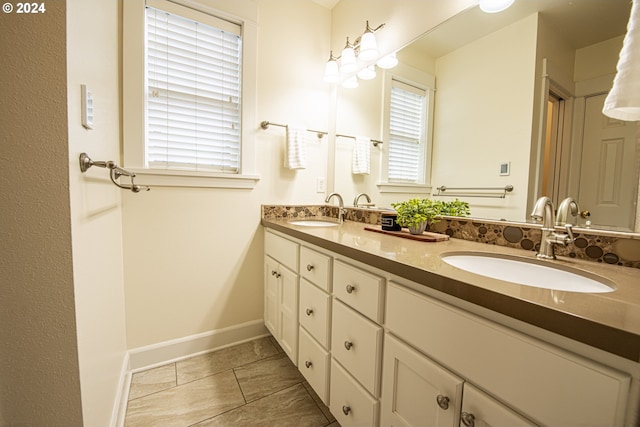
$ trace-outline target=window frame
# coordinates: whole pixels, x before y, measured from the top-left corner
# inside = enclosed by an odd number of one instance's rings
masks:
[[[123,166],[136,174],[140,183],[153,186],[230,188],[249,189],[254,188],[260,178],[256,173],[255,150],[255,138],[257,78],[257,8],[252,1],[240,1],[208,0],[206,5],[198,1],[182,0],[169,3],[195,10],[240,25],[243,46],[242,53],[241,130],[239,172],[234,174],[171,169],[145,168],[145,134],[146,120],[145,99],[147,95],[145,89],[145,6],[148,2],[151,7],[165,0],[128,0],[123,3],[123,47],[122,51],[123,71],[122,82]]]
[[[425,139],[423,149],[424,166],[423,182],[415,183],[389,181],[389,149],[384,147],[381,159],[381,178],[377,186],[381,193],[431,193],[431,170],[433,139],[435,76],[400,63],[395,69],[385,71],[384,76],[383,137],[385,141],[390,141],[390,124],[391,90],[394,80],[399,82],[425,91],[427,101],[425,118],[426,122],[426,128],[424,132]]]

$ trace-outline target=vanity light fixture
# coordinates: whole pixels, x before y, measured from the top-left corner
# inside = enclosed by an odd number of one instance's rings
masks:
[[[340,75],[337,59],[334,57],[332,51],[330,53],[330,57],[325,67],[324,81],[330,83],[335,83],[339,81]]]
[[[375,64],[370,64],[365,68],[358,72],[358,77],[350,75],[356,72],[359,67],[359,62],[368,63],[377,59],[379,55],[375,33],[385,25],[384,23],[375,28],[371,28],[367,20],[365,32],[352,43],[348,37],[344,48],[339,57],[334,57],[332,51],[325,67],[324,81],[330,83],[335,83],[340,81],[342,77],[350,77],[342,83],[344,87],[358,87],[358,78],[365,80],[376,78]],[[386,68],[391,68],[397,64],[397,58],[394,63]],[[389,61],[383,61],[383,65]]]
[[[398,63],[397,57],[395,53],[392,53],[380,59],[376,64],[379,67],[383,69],[389,69],[395,67]]]
[[[372,64],[364,68],[360,71],[357,74],[357,78],[364,80],[371,80],[375,78],[376,74],[375,65]]]
[[[486,13],[497,13],[507,9],[509,7],[514,3],[514,0],[479,0],[479,6],[482,11]]]
[[[637,0],[633,0],[632,4],[630,17],[617,64],[617,71],[613,82],[613,86],[605,100],[603,110],[603,114],[612,118],[625,121],[640,121],[640,96],[639,92],[640,66],[640,2]]]
[[[369,21],[366,21],[366,29],[364,34],[360,38],[358,58],[364,61],[370,61],[378,58],[379,53],[377,48],[377,44],[374,32],[369,25]]]
[[[342,52],[340,60],[340,72],[346,74],[353,73],[357,68],[357,64],[354,47],[349,41],[349,38],[347,37],[346,45]]]

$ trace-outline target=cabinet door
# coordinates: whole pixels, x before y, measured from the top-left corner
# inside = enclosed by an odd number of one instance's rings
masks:
[[[464,393],[460,426],[465,427],[531,427],[536,425],[477,389],[467,382],[464,387]]]
[[[264,278],[265,293],[264,310],[264,319],[265,325],[276,339],[276,340],[280,341],[279,320],[279,290],[278,263],[269,257],[265,255]]]
[[[280,335],[279,340],[281,346],[295,365],[297,366],[298,328],[298,278],[297,274],[279,264],[280,281],[279,285],[280,289],[279,294],[279,309],[280,311],[279,324]]]
[[[459,421],[463,387],[464,381],[394,337],[386,333],[383,368],[383,381],[381,403],[381,426],[405,427],[414,426],[439,426],[455,427]]]

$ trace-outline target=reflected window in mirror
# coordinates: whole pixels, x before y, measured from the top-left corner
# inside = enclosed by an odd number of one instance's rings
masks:
[[[433,120],[432,108],[433,104],[433,84],[436,79],[432,76],[420,71],[418,79],[411,80],[394,75],[387,79],[385,90],[385,104],[384,127],[388,144],[382,157],[383,169],[382,182],[391,185],[407,185],[424,186],[429,184],[430,168],[431,139]]]

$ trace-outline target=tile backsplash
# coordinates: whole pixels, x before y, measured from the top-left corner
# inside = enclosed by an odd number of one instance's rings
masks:
[[[541,237],[540,225],[450,217],[446,217],[431,226],[430,231],[446,234],[453,238],[461,239],[531,251],[537,251]],[[575,241],[566,247],[556,246],[556,255],[634,268],[640,268],[640,237],[636,235],[631,236],[620,233],[586,229],[574,228]],[[305,218],[321,216],[338,218],[338,210],[337,206],[319,205],[262,205],[262,218]],[[345,220],[370,224],[379,224],[383,210],[348,208]]]

